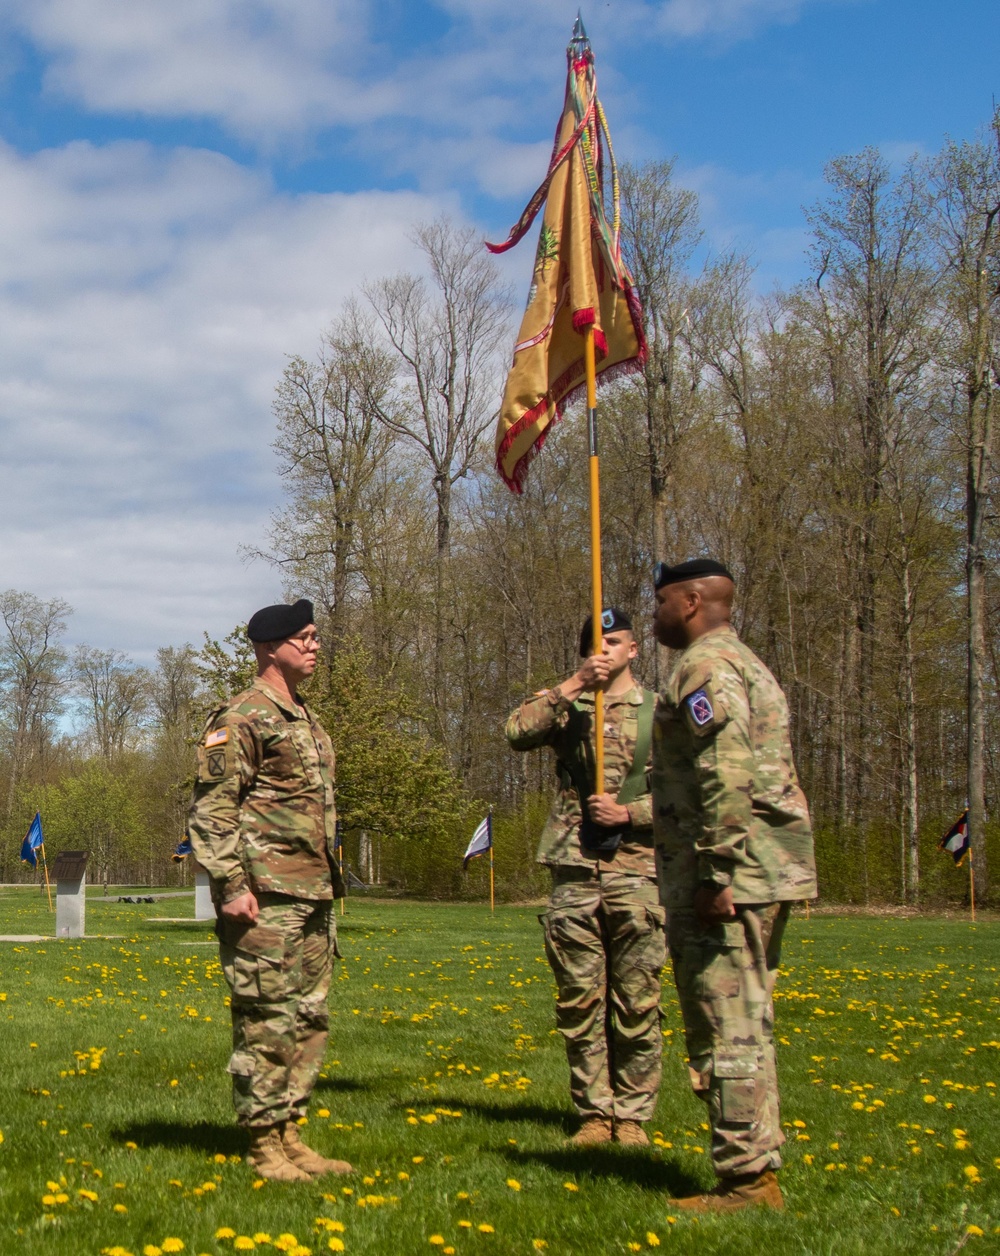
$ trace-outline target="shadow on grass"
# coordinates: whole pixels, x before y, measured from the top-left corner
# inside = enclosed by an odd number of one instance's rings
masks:
[[[582,1178],[589,1177],[604,1180],[615,1178],[626,1185],[635,1186],[676,1198],[699,1193],[706,1189],[706,1184],[693,1177],[674,1162],[652,1158],[647,1149],[622,1149],[615,1147],[591,1146],[583,1148],[567,1148],[549,1151],[530,1151],[509,1147],[498,1149],[512,1162],[520,1165],[541,1164],[552,1170]]]
[[[202,1121],[194,1123],[182,1122],[150,1121],[132,1124],[110,1131],[111,1138],[118,1143],[134,1142],[140,1148],[162,1147],[189,1148],[212,1154],[244,1155],[247,1147],[247,1137],[245,1132],[234,1125]]]
[[[464,1112],[476,1115],[487,1121],[507,1124],[523,1122],[560,1127],[568,1133],[577,1125],[578,1119],[571,1113],[563,1109],[535,1104],[511,1105],[469,1102],[461,1099],[445,1097],[435,1101],[441,1106],[453,1106]]]
[[[368,1092],[373,1088],[362,1082],[348,1078],[341,1078],[321,1077],[316,1080],[314,1091],[327,1091],[345,1093]]]

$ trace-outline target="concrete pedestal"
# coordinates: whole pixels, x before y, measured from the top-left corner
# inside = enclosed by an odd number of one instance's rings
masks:
[[[210,892],[210,879],[207,872],[202,867],[195,865],[195,898],[194,919],[199,920],[215,920],[215,911]]]
[[[83,852],[66,852],[58,854],[51,873],[56,883],[56,938],[83,938],[85,930],[85,898],[87,853]]]

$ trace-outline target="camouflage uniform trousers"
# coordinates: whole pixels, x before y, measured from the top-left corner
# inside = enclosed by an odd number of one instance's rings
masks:
[[[696,1095],[707,1104],[712,1132],[712,1164],[719,1177],[756,1173],[782,1166],[779,1150],[785,1139],[780,1126],[778,1086],[773,1038],[773,995],[782,939],[790,910],[789,902],[737,907],[737,920],[705,928],[697,923],[693,911],[670,908],[667,938],[685,1027],[691,1083]]]
[[[581,1116],[640,1121],[651,1119],[660,1086],[662,1045],[660,994],[660,974],[666,958],[664,909],[659,905],[655,879],[640,875],[608,872],[570,866],[553,867],[553,888],[548,910],[539,918],[544,927],[546,952],[557,983],[557,1025],[564,1038],[570,1070],[571,1098]]]
[[[231,993],[233,1051],[228,1067],[233,1079],[233,1101],[240,1126],[266,1127],[304,1116],[324,1057],[328,1036],[328,995],[337,947],[335,918],[330,900],[304,900],[273,893],[258,894],[259,916],[256,926],[234,929],[228,921],[222,924],[220,959]]]

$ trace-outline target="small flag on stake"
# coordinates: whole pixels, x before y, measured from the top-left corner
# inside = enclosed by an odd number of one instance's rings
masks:
[[[477,827],[465,853],[463,861],[463,871],[465,871],[470,860],[492,849],[492,834],[491,815],[487,815]]]
[[[966,809],[961,816],[942,838],[938,844],[939,849],[946,851],[951,855],[956,865],[961,865],[966,855],[970,850],[970,844],[968,830],[968,809]]]
[[[33,868],[37,868],[37,858],[36,851],[44,845],[44,841],[40,813],[36,812],[22,843],[20,857],[22,861],[28,863]]]
[[[176,847],[172,855],[172,860],[179,863],[189,856],[193,854],[193,850],[189,835],[185,834],[184,838]]]

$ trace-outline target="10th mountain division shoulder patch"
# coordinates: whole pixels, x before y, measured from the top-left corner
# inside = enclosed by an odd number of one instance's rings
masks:
[[[715,712],[710,698],[706,689],[702,688],[687,696],[684,700],[694,724],[699,728],[703,728],[712,723],[715,717]]]

